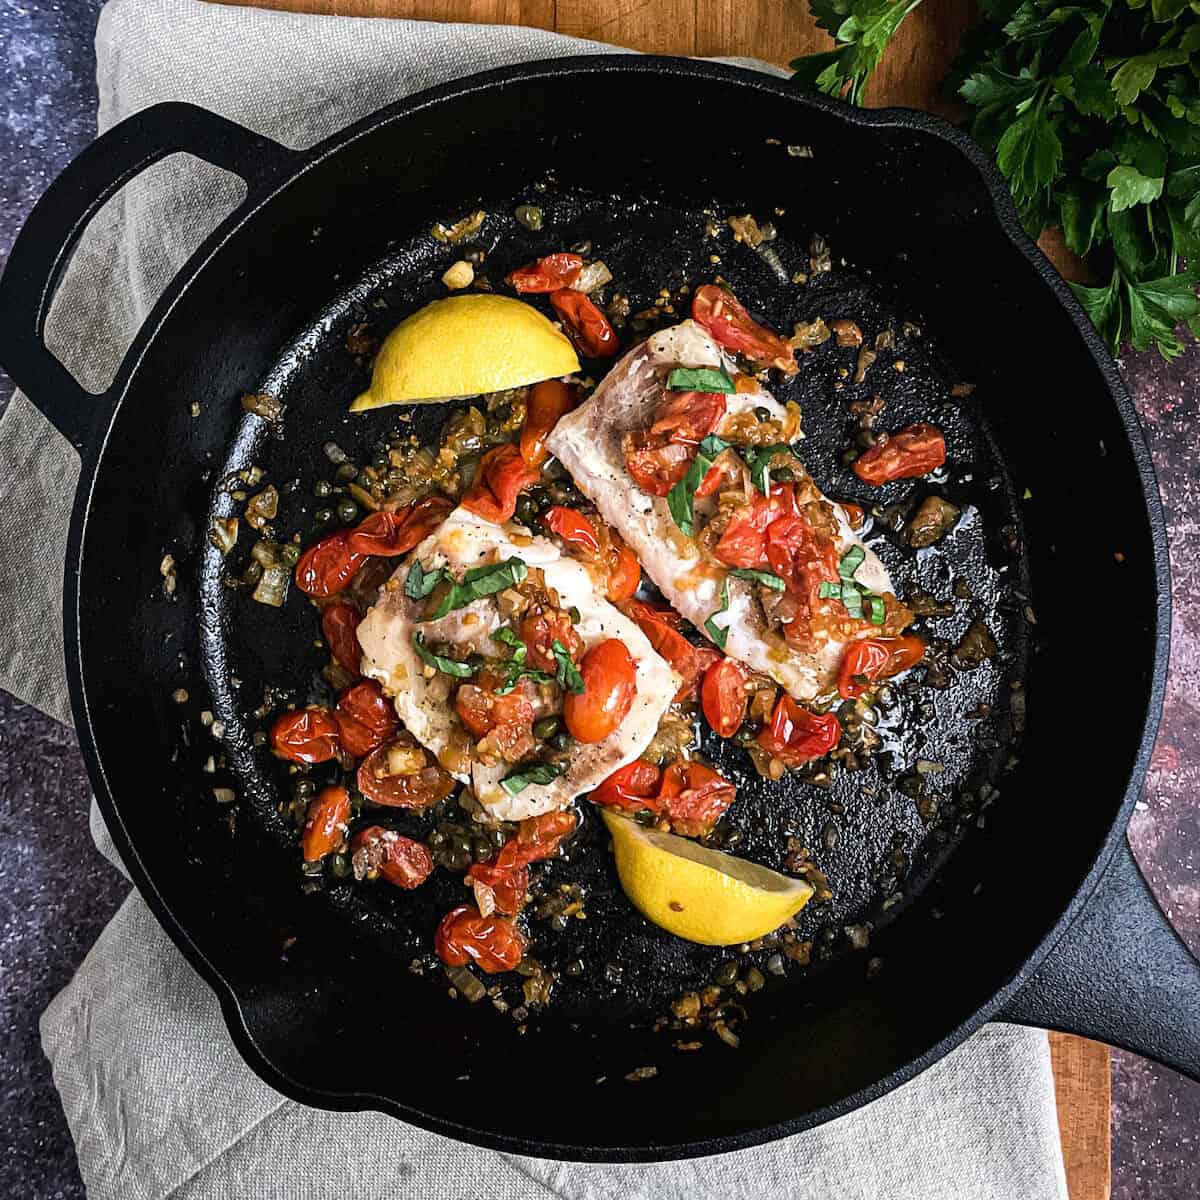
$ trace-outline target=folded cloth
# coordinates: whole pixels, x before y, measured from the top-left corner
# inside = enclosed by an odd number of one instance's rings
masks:
[[[910,1200],[1064,1200],[1066,1192],[1046,1037],[1039,1031],[992,1025],[912,1082],[855,1114],[775,1144],[708,1159],[641,1166],[565,1164],[477,1150],[375,1113],[331,1113],[304,1107],[273,1091],[247,1068],[230,1042],[215,997],[174,948],[135,892],[126,900],[71,982],[45,1012],[40,1030],[78,1152],[80,1171],[92,1200],[371,1197],[564,1197],[570,1200],[771,1197]],[[198,103],[292,146],[305,146],[386,103],[433,83],[512,61],[615,49],[530,29],[289,15],[182,0],[113,0],[102,13],[97,38],[101,130],[149,104],[171,99]],[[100,389],[162,287],[203,236],[238,199],[238,186],[222,173],[177,155],[128,185],[92,223],[63,284],[48,333],[52,345],[85,386]],[[0,685],[63,721],[69,720],[61,634],[62,566],[70,503],[79,469],[73,450],[19,393],[0,419],[0,610],[9,634],[8,654],[0,662]],[[91,828],[101,850],[118,862],[94,805]]]

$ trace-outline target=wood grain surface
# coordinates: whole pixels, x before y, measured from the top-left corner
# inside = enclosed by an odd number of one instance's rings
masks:
[[[533,26],[653,53],[712,56],[750,56],[785,65],[798,55],[830,48],[833,41],[813,24],[805,0],[228,0],[262,7],[313,13]],[[1110,1053],[1106,1045],[1052,1032],[1050,1042],[1063,1151],[1071,1200],[1109,1200],[1111,1187],[1110,1116]],[[927,0],[904,23],[867,91],[870,105],[906,105],[952,115],[955,107],[940,91],[940,81],[975,13],[972,0]],[[1065,274],[1078,277],[1079,268],[1049,234],[1042,246]]]

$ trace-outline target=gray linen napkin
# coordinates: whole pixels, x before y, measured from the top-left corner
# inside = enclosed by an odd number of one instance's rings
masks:
[[[381,1197],[602,1198],[836,1197],[840,1200],[1066,1200],[1046,1037],[1039,1031],[992,1025],[916,1080],[855,1115],[769,1146],[703,1160],[646,1166],[580,1166],[479,1151],[373,1113],[344,1114],[308,1109],[274,1092],[247,1069],[228,1039],[214,996],[184,961],[134,892],[41,1020],[43,1042],[77,1147],[81,1172],[92,1200]],[[436,82],[506,62],[612,48],[527,29],[286,15],[182,0],[112,0],[101,16],[97,39],[101,130],[148,104],[178,98],[203,105],[293,146],[304,146],[394,99]],[[52,344],[85,385],[101,388],[165,282],[239,196],[228,176],[177,156],[128,186],[92,224],[65,281],[50,330]],[[61,579],[67,520],[79,465],[71,449],[19,393],[0,420],[0,617],[11,634],[0,685],[63,721],[69,720],[61,639]],[[95,805],[90,826],[100,849],[120,866]],[[27,522],[31,507],[42,511],[36,527]]]

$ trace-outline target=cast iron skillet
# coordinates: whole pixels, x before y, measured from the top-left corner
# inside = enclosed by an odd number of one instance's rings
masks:
[[[196,107],[151,107],[99,138],[46,193],[19,237],[0,285],[0,360],[84,458],[66,559],[64,611],[72,704],[81,744],[108,825],[138,887],[172,938],[215,990],[235,1041],[251,1066],[278,1090],[316,1107],[377,1108],[454,1137],[523,1153],[575,1159],[648,1160],[728,1151],[807,1128],[858,1107],[926,1068],[990,1018],[1064,1028],[1140,1051],[1200,1079],[1200,969],[1156,908],[1123,837],[1154,741],[1167,661],[1169,577],[1162,516],[1146,447],[1113,364],[1059,278],[1022,233],[996,173],[964,136],[919,112],[856,110],[729,67],[672,59],[612,57],[525,64],[462,80],[390,107],[307,152],[294,152]],[[725,957],[671,945],[617,902],[593,820],[558,877],[588,879],[596,933],[547,943],[546,955],[588,954],[586,977],[524,1035],[486,1005],[455,1004],[408,968],[427,943],[433,913],[379,887],[299,893],[296,856],[275,812],[282,773],[251,741],[262,684],[278,680],[303,699],[317,664],[312,613],[295,597],[277,614],[228,591],[204,535],[222,475],[256,460],[301,485],[284,501],[289,527],[300,527],[327,437],[364,456],[389,415],[350,422],[343,410],[363,378],[342,348],[348,326],[365,319],[382,331],[431,294],[447,259],[432,252],[428,225],[478,205],[500,214],[539,195],[564,235],[589,236],[649,300],[659,284],[709,277],[703,213],[783,209],[779,253],[794,267],[814,230],[830,239],[837,268],[806,291],[777,286],[754,257],[729,251],[720,270],[771,321],[856,314],[870,330],[910,317],[928,332],[907,346],[912,383],[887,380],[888,423],[932,416],[947,426],[955,466],[944,486],[974,516],[944,556],[904,557],[886,535],[878,545],[900,576],[943,593],[962,574],[1001,641],[1004,663],[961,678],[948,693],[911,692],[919,722],[893,748],[900,767],[840,777],[833,794],[795,783],[775,795],[746,780],[744,843],[768,859],[785,822],[834,878],[834,908],[804,914],[824,956],[757,995],[738,1051],[674,1052],[668,1038],[628,1024]],[[168,286],[103,396],[88,395],[44,348],[41,332],[60,273],[82,228],[105,200],[150,163],[181,149],[242,176],[249,195]],[[817,359],[796,384],[812,439],[807,462],[832,495],[863,495],[836,459],[847,414]],[[215,747],[171,691],[203,695],[210,688],[239,802],[235,836],[197,767]],[[937,752],[947,765],[938,819],[922,822],[898,782],[916,755]],[[286,435],[278,440],[236,400],[269,385],[289,401]],[[841,953],[841,921],[875,924],[868,955]],[[522,243],[515,232],[497,245],[494,276],[549,240]],[[158,565],[168,549],[180,563],[177,599],[163,600]],[[946,405],[948,384],[965,378],[977,385],[970,404]],[[961,715],[980,696],[994,701],[992,718],[970,727]],[[596,982],[594,966],[608,960],[633,980]],[[652,1063],[658,1077],[630,1086],[623,1074]],[[1024,685],[1025,732],[1011,702],[1014,682]],[[820,840],[831,816],[843,833],[834,848]],[[918,494],[903,484],[885,502]]]

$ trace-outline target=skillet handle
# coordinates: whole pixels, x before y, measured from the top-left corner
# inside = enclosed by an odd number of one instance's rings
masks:
[[[149,107],[124,120],[90,144],[57,177],[36,204],[15,241],[0,283],[0,361],[17,384],[76,449],[82,451],[116,393],[117,383],[99,395],[85,391],[44,344],[44,330],[55,292],[81,234],[104,203],[139,173],[171,153],[183,150],[241,177],[247,184],[246,206],[262,194],[266,182],[294,163],[296,153],[205,109],[185,103],[173,102]]]
[[[1005,1007],[996,1019],[1065,1031],[1108,1043],[1156,1060],[1200,1082],[1200,964],[1176,934],[1152,894],[1124,838],[1094,893],[1053,950]]]

